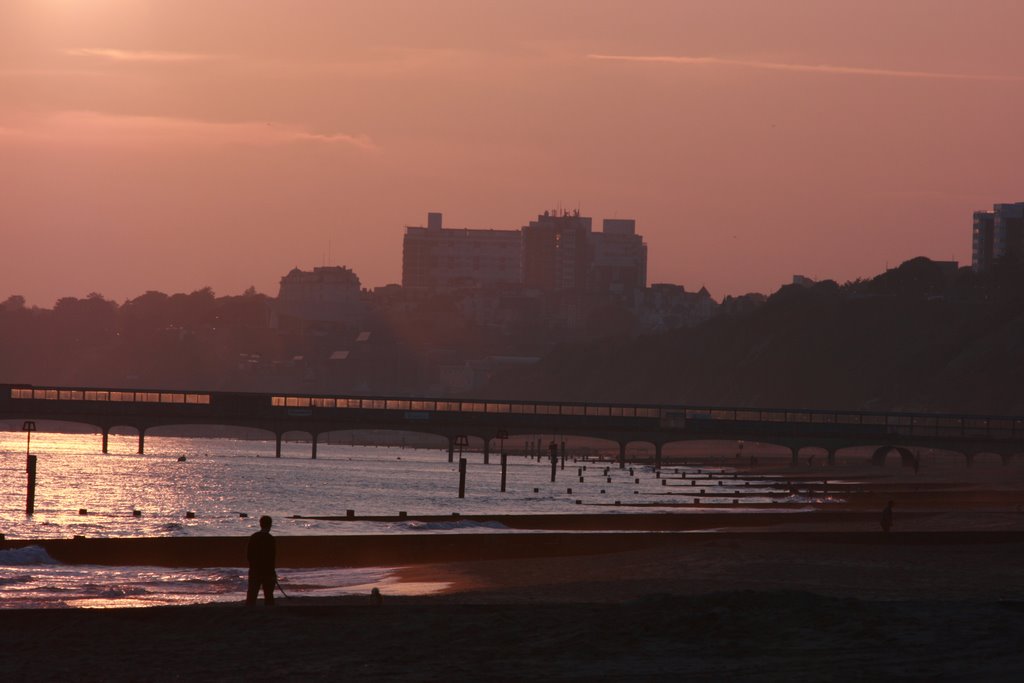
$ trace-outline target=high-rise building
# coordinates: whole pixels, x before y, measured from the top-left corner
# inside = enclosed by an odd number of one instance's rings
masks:
[[[995,204],[992,211],[976,211],[973,216],[972,243],[972,267],[977,272],[987,270],[996,260],[1006,259],[1019,263],[1024,262],[1024,202]]]
[[[587,284],[591,259],[589,238],[591,233],[591,218],[580,215],[579,211],[570,212],[566,211],[550,212],[546,211],[522,229],[522,284],[529,288],[547,291],[584,290]]]
[[[991,267],[994,253],[994,212],[978,211],[973,213],[972,252],[972,267],[975,272],[981,272]]]
[[[518,284],[521,280],[521,263],[522,245],[519,230],[447,229],[442,226],[442,213],[429,213],[427,227],[407,227],[403,243],[402,287],[440,289],[498,284]]]
[[[590,233],[591,257],[588,282],[588,289],[593,292],[606,292],[625,293],[646,288],[647,272],[647,247],[642,238],[635,231],[635,219],[604,219],[601,232]]]

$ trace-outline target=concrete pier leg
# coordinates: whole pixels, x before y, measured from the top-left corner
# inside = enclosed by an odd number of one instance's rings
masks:
[[[139,433],[138,448],[137,453],[141,455],[144,454],[145,434],[145,429],[140,428]]]
[[[318,433],[312,433],[311,435],[312,455],[312,459],[317,459],[318,435]]]
[[[791,447],[792,458],[791,459],[791,467],[798,467],[798,459],[800,447]]]
[[[102,443],[101,450],[103,454],[108,454],[108,448],[109,428],[102,428]]]
[[[625,469],[626,454],[626,450],[627,444],[624,442],[619,442],[619,469]]]
[[[660,470],[662,466],[662,454],[663,444],[659,443],[655,443],[655,455],[654,466],[656,470]]]
[[[275,457],[280,459],[282,450],[282,443],[283,435],[280,433],[276,433],[276,444]]]
[[[454,441],[455,441],[453,437],[448,437],[448,462],[450,463],[454,462],[454,445],[455,447]]]
[[[490,438],[483,438],[483,460],[484,464],[489,464],[490,448]]]

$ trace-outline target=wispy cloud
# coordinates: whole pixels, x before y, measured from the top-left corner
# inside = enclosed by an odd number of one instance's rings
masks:
[[[229,145],[269,146],[296,143],[306,143],[347,146],[365,150],[376,149],[375,145],[367,136],[338,133],[318,133],[293,124],[273,122],[217,122],[184,118],[109,114],[92,111],[62,111],[34,121],[18,128],[0,126],[0,135],[5,138],[34,142],[55,142],[65,144],[112,146]]]
[[[981,81],[1018,82],[1024,81],[1024,77],[999,75],[973,74],[841,66],[822,64],[805,64],[750,60],[729,59],[714,57],[588,54],[589,59],[609,61],[648,63],[663,63],[696,66],[728,66],[763,70],[876,77]]]
[[[197,53],[158,51],[143,51],[106,48],[73,48],[63,50],[64,54],[81,57],[97,58],[115,61],[128,62],[173,63],[208,61],[221,58],[216,55]]]

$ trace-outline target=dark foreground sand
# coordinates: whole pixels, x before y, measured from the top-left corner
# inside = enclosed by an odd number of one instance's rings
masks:
[[[231,604],[145,609],[0,611],[0,681],[52,680],[209,681],[219,680],[545,681],[696,680],[861,681],[896,680],[1019,681],[1024,675],[1024,521],[1017,487],[972,485],[953,495],[937,478],[933,485],[855,492],[833,514],[725,519],[706,517],[714,531],[581,533],[572,519],[542,521],[546,528],[563,528],[558,535],[375,538],[281,539],[282,565],[401,564],[405,581],[449,581],[450,589],[442,595],[402,598],[387,595],[379,608],[363,597],[326,600],[282,600],[272,609]],[[91,540],[53,544],[50,553],[67,561],[93,562],[96,552],[123,564],[171,557],[200,566],[239,551],[244,540],[148,539],[114,543]],[[878,532],[876,502],[892,494],[899,500],[896,534]],[[654,518],[651,528],[666,529],[676,524]],[[621,520],[609,520],[607,526],[621,529]],[[985,489],[1001,495],[978,496]]]
[[[854,535],[785,534],[719,534],[619,552],[417,565],[403,570],[408,580],[451,580],[450,593],[418,598],[387,597],[380,608],[361,597],[323,601],[282,600],[272,609],[229,604],[168,608],[105,610],[16,610],[0,612],[0,680],[385,680],[408,681],[546,680],[1019,680],[1024,662],[1024,546],[1018,533]]]

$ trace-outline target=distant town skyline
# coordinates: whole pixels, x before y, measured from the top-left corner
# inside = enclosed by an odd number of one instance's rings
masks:
[[[967,230],[977,209],[1021,197],[1024,102],[1024,53],[1016,48],[1024,5],[1008,0],[803,1],[797,0],[679,0],[482,3],[466,0],[353,2],[294,5],[270,0],[216,0],[206,3],[14,0],[0,4],[0,295],[23,295],[30,305],[50,306],[56,298],[97,292],[119,302],[150,290],[186,292],[207,286],[224,295],[251,287],[273,296],[281,276],[297,266],[346,265],[370,288],[401,282],[403,227],[419,224],[425,211],[443,211],[450,225],[517,229],[538,212],[558,206],[594,216],[636,219],[650,248],[647,281],[706,288],[716,297],[775,290],[798,274],[842,282],[875,274],[915,256],[971,263],[972,240]]]

